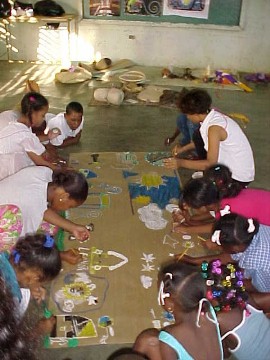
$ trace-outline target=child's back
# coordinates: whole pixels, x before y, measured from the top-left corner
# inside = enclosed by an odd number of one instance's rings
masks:
[[[255,218],[262,224],[270,226],[270,191],[265,190],[261,189],[250,188],[246,188],[241,191],[236,197],[232,198],[225,198],[221,200],[220,205],[220,209],[224,209],[228,204],[230,207],[230,211],[249,218]]]

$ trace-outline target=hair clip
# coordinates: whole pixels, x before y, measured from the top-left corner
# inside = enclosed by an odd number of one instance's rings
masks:
[[[216,171],[220,170],[220,166],[217,166],[213,169]]]
[[[168,297],[170,297],[170,293],[167,292],[166,294],[164,291],[164,281],[161,281],[158,294],[158,304],[160,305],[164,305],[165,303],[164,299]],[[172,281],[173,276],[172,273],[165,273],[165,277],[169,276],[169,277]]]
[[[212,293],[214,299],[215,298],[222,296],[222,291],[218,290],[214,290]]]
[[[168,276],[169,276],[169,277],[172,281],[173,276],[172,273],[167,273],[166,272],[165,277]]]
[[[207,271],[208,269],[208,265],[209,265],[207,261],[203,261],[201,265],[202,272],[203,271]]]
[[[29,99],[31,102],[35,102],[36,100],[34,96],[30,96]]]
[[[221,230],[215,230],[215,231],[212,236],[211,239],[212,242],[217,243],[217,245],[221,245],[220,240],[220,238]]]
[[[52,248],[54,244],[54,240],[50,235],[46,234],[46,239],[43,245],[44,247],[48,248]]]
[[[231,285],[232,285],[230,280],[222,280],[221,284],[222,282],[222,286],[227,287],[231,287]]]
[[[213,298],[212,290],[207,290],[206,295],[206,297],[208,300],[212,300]]]
[[[253,233],[255,229],[255,226],[252,218],[249,218],[248,221],[249,226],[247,230],[249,234],[250,233]]]
[[[14,263],[17,264],[19,263],[21,255],[20,254],[17,250],[13,250],[12,252],[14,259]]]
[[[226,205],[221,211],[220,209],[220,216],[223,217],[223,216],[231,213],[230,210],[230,205]]]
[[[210,286],[214,285],[214,280],[209,280],[209,278],[206,282],[207,287],[208,286]]]
[[[217,261],[213,261],[212,266],[212,273],[219,275],[223,272],[222,271],[220,267],[221,265],[221,261],[219,260],[215,260]]]

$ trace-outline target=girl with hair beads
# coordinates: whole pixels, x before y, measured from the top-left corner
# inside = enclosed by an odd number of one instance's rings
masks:
[[[251,279],[251,285],[247,282],[245,282],[245,286],[251,286],[251,290],[257,289],[255,290],[262,292],[270,292],[270,226],[260,225],[257,220],[250,218],[246,218],[236,214],[232,213],[223,216],[214,224],[213,233],[211,240],[221,247],[223,252],[218,256],[223,264],[234,260],[244,271],[244,275],[246,279]],[[213,260],[217,255],[193,258],[185,255],[182,260],[195,264],[199,264],[204,260]]]
[[[151,360],[165,360],[178,359],[182,360],[203,359],[223,359],[223,353],[226,358],[232,353],[237,360],[251,360],[255,359],[266,360],[270,352],[270,344],[269,340],[270,330],[270,321],[262,311],[257,310],[256,299],[249,297],[243,285],[243,275],[239,267],[235,264],[229,263],[223,266],[218,258],[211,262],[204,261],[200,268],[182,263],[174,263],[162,269],[160,278],[159,299],[165,310],[172,312],[175,318],[175,324],[166,327],[160,331],[156,329],[148,329],[141,332],[136,339],[133,349],[144,355]],[[269,300],[269,294],[265,294],[267,299]],[[192,312],[193,307],[196,311]]]
[[[247,138],[238,124],[228,116],[215,109],[211,109],[212,100],[210,96],[205,90],[199,89],[193,89],[183,96],[180,106],[182,113],[187,115],[189,120],[196,124],[201,124],[200,129],[200,133],[204,143],[204,147],[207,152],[207,158],[204,160],[193,160],[181,159],[176,157],[165,159],[164,162],[165,167],[172,169],[181,168],[181,167],[190,169],[203,170],[212,165],[217,163],[221,163],[230,167],[233,179],[239,182],[244,186],[254,180],[255,171],[253,155],[251,147]],[[195,145],[191,143],[179,150],[174,148],[173,155],[176,156],[181,152],[194,148]]]
[[[15,111],[5,111],[0,114],[0,180],[19,171],[22,168],[34,165],[38,165],[47,166],[53,169],[57,168],[45,159],[44,155],[46,150],[36,135],[32,132],[32,128],[38,127],[42,124],[44,117],[48,110],[48,102],[46,98],[40,94],[35,92],[30,92],[25,95],[21,102],[21,114],[19,114]],[[49,137],[52,138],[55,136],[51,130]]]
[[[43,300],[45,291],[41,286],[44,283],[53,280],[59,273],[61,269],[61,261],[60,254],[54,243],[54,239],[48,235],[39,234],[29,235],[24,238],[19,239],[11,253],[4,252],[0,254],[0,274],[11,292],[17,308],[18,315],[18,320],[22,318],[28,306],[31,295],[39,302]],[[55,321],[52,316],[48,319],[42,319],[42,323],[41,327],[45,330],[53,327]]]
[[[195,179],[191,179],[184,187],[181,202],[181,206],[188,210],[174,215],[175,222],[185,219],[182,223],[174,227],[174,231],[199,232],[211,232],[214,218],[219,219],[222,214],[233,212],[246,217],[254,217],[262,224],[270,226],[270,191],[252,188],[243,188],[239,183],[234,181],[231,177],[231,172],[227,166],[217,164],[205,170],[203,178]],[[199,215],[196,214],[191,216],[189,214],[190,209],[195,209]]]
[[[172,360],[176,359],[187,360],[197,359],[195,360],[219,360],[223,359],[223,352],[220,333],[218,324],[214,310],[206,296],[206,287],[205,282],[197,268],[188,264],[180,263],[172,263],[162,268],[159,274],[159,287],[158,300],[159,304],[163,306],[165,310],[173,314],[175,319],[175,324],[167,326],[159,332],[159,343],[155,348],[157,354],[154,354],[154,347],[152,350],[150,360]],[[155,334],[151,328],[147,340],[147,330],[143,332],[143,338],[148,344],[156,338]],[[134,350],[142,351],[143,347],[139,335],[134,346]],[[145,355],[149,356],[148,345],[144,347]]]
[[[14,209],[7,213],[6,217],[11,218],[10,212],[13,214],[12,221],[9,222],[9,226],[0,234],[0,238],[2,242],[2,248],[5,244],[11,246],[16,242],[18,235],[23,236],[29,233],[34,233],[39,229],[55,234],[55,226],[59,227],[73,234],[78,240],[83,241],[89,238],[89,231],[83,226],[64,218],[57,213],[60,211],[64,211],[81,205],[86,199],[88,195],[88,184],[83,174],[72,170],[53,172],[49,168],[39,166],[37,167],[28,167],[21,170],[17,173],[0,182],[0,206],[7,208],[7,204],[11,205]],[[78,262],[80,258],[79,254],[75,255],[72,249],[61,253],[62,259],[74,263]],[[3,220],[6,214],[2,214]],[[22,223],[17,224],[17,220]],[[17,230],[13,233],[14,228]],[[12,234],[16,236],[12,238]]]
[[[245,290],[243,282],[243,274],[240,269],[236,264],[229,263],[223,266],[220,260],[215,260],[209,263],[205,261],[201,264],[202,275],[206,282],[207,288],[206,296],[213,306],[216,312],[222,336],[223,345],[225,356],[233,355],[237,360],[251,360],[255,359],[266,360],[270,353],[270,321],[262,311],[257,309],[256,302],[256,298],[250,298]],[[267,298],[269,302],[269,293]]]

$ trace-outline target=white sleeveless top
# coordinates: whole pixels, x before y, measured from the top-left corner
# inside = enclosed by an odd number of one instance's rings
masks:
[[[227,136],[226,140],[220,142],[219,154],[217,162],[228,166],[232,172],[232,178],[242,182],[250,182],[254,180],[255,170],[253,154],[250,144],[246,136],[238,124],[234,120],[214,109],[212,109],[201,124],[200,131],[204,144],[205,150],[208,151],[208,128],[214,125],[222,127],[227,132]]]

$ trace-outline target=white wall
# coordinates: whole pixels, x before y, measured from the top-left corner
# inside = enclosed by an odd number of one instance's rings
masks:
[[[79,24],[77,38],[72,37],[72,61],[92,61],[95,55],[99,51],[103,57],[109,57],[114,61],[123,58],[129,58],[141,65],[166,66],[172,65],[181,67],[204,68],[209,64],[212,68],[226,68],[244,71],[253,71],[270,72],[270,45],[269,41],[270,27],[270,0],[244,0],[244,6],[242,20],[242,29],[208,27],[184,25],[111,21],[93,20],[82,20]],[[26,25],[21,25],[21,29],[16,35],[16,39],[19,50],[17,56],[27,60],[37,58],[37,35],[35,39],[33,28],[31,31],[33,40],[27,43],[21,39],[26,30]],[[82,13],[81,0],[61,0],[57,2],[62,5],[67,12]],[[133,35],[134,39],[129,39],[129,35]],[[24,44],[24,48],[20,48],[20,43]],[[56,53],[52,50],[51,54]]]

